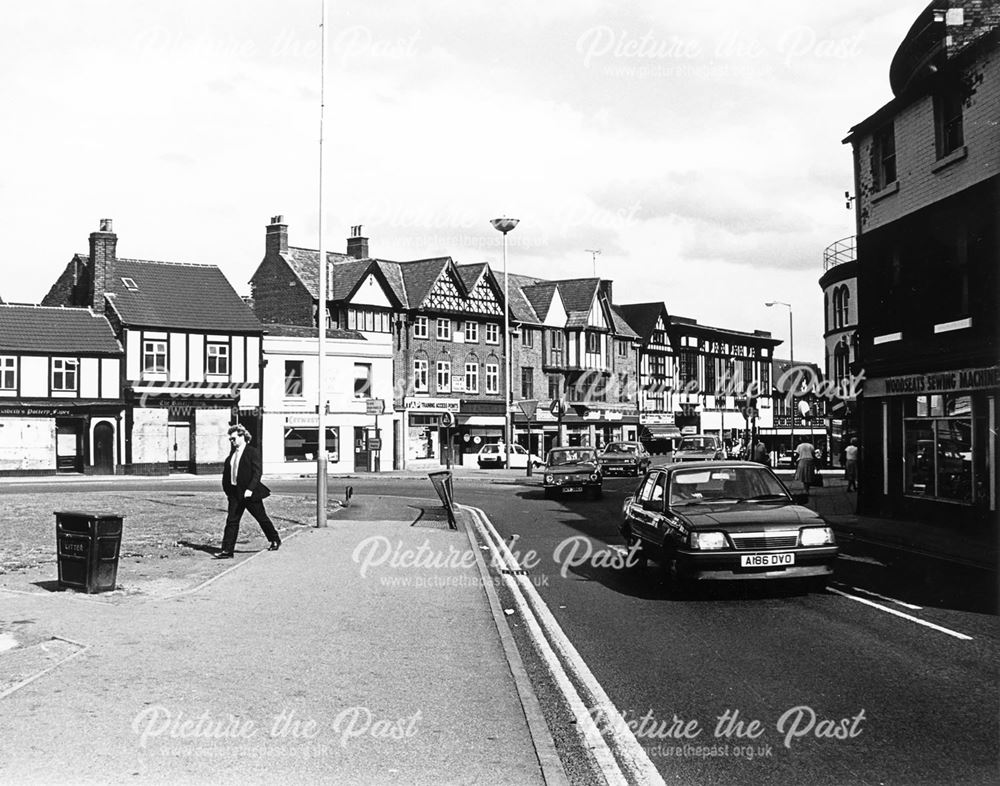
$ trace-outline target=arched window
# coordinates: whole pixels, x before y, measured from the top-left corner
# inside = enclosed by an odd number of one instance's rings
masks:
[[[842,287],[835,287],[833,294],[833,328],[841,328],[840,319],[842,296]]]
[[[465,360],[464,369],[464,382],[465,392],[470,393],[479,393],[479,373],[480,363],[476,353],[470,353]]]
[[[842,287],[841,308],[840,327],[845,327],[850,324],[849,314],[850,292],[849,288],[845,285]]]
[[[849,375],[850,359],[850,351],[847,343],[846,338],[842,338],[835,348],[834,355],[834,374],[835,378],[838,382]]]

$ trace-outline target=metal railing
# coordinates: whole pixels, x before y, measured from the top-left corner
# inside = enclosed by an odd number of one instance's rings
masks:
[[[856,236],[852,235],[836,241],[825,249],[823,253],[824,271],[827,271],[838,265],[856,260]]]

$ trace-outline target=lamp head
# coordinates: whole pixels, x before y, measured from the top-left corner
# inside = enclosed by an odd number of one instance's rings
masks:
[[[491,219],[492,226],[497,230],[505,234],[514,229],[520,221],[515,218],[500,217],[502,218]]]

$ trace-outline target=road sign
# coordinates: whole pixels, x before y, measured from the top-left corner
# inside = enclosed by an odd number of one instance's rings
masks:
[[[456,418],[454,413],[447,410],[441,413],[441,419],[440,423],[443,428],[453,428],[456,424]]]
[[[380,415],[384,413],[385,407],[385,400],[370,398],[366,400],[366,411],[368,415]]]
[[[566,410],[566,406],[564,401],[560,400],[554,400],[550,407],[550,411],[554,416],[559,417],[565,414]]]
[[[368,438],[368,449],[374,451],[380,451],[382,448],[382,438]]]
[[[538,404],[538,400],[527,399],[529,400],[523,400],[518,402],[518,405],[528,420],[531,420],[534,416],[536,412]]]

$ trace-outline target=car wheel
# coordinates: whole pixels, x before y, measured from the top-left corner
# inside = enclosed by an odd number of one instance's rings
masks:
[[[664,576],[664,581],[671,596],[676,599],[685,599],[690,593],[690,582],[681,576],[678,569],[677,560],[671,557],[664,557],[661,566]]]

